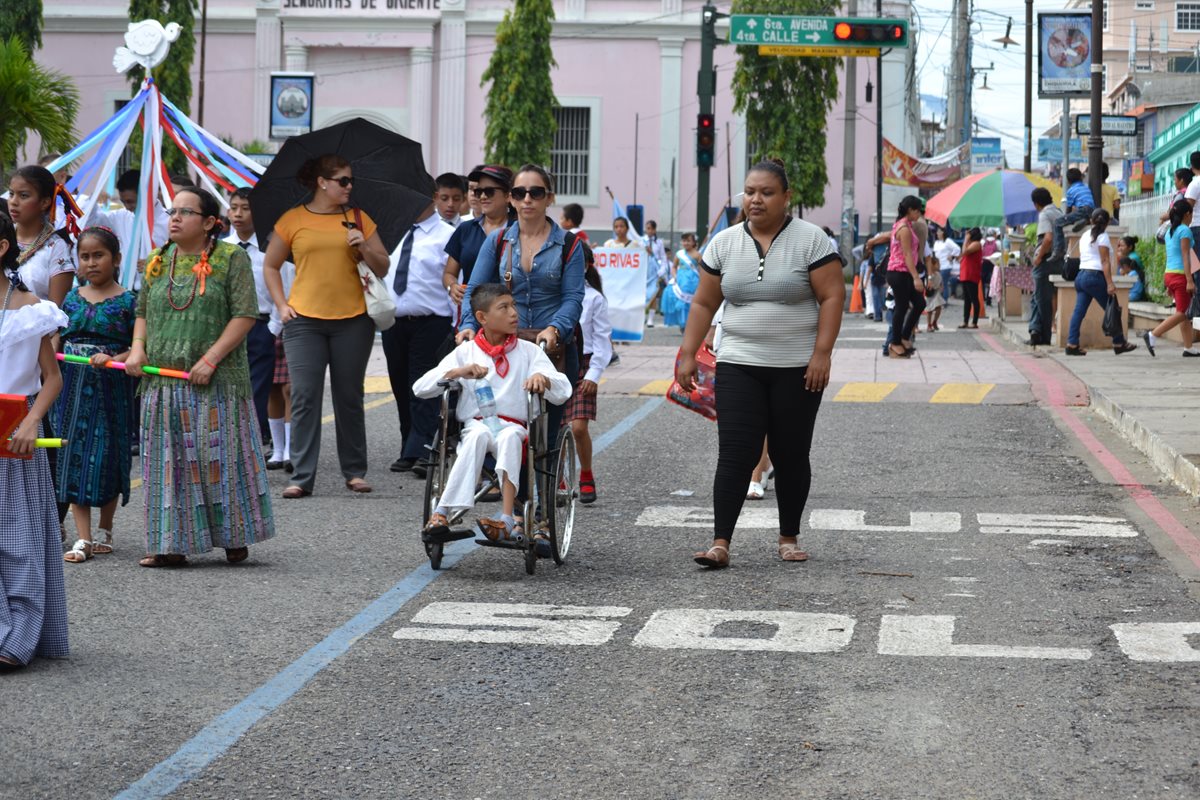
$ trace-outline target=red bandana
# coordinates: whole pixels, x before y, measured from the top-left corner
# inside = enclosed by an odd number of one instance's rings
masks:
[[[510,335],[499,345],[491,345],[481,330],[474,338],[475,344],[487,355],[493,359],[497,375],[501,378],[507,377],[509,369],[509,362],[507,354],[516,348],[518,340],[517,335]]]

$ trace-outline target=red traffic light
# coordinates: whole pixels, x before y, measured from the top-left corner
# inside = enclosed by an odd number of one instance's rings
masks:
[[[835,23],[833,30],[833,37],[839,42],[853,43],[864,46],[893,45],[902,47],[907,46],[907,29],[905,25],[888,22],[866,22],[841,20]]]
[[[849,23],[843,22],[835,24],[834,33],[835,38],[839,40],[846,40],[850,38],[851,34],[851,27]]]
[[[700,114],[698,117],[698,127],[702,129],[710,129],[714,127],[715,121],[714,115],[708,114]]]

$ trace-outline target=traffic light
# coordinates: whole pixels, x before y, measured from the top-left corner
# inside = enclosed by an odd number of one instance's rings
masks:
[[[871,22],[841,20],[836,23],[833,30],[835,40],[841,43],[880,47],[907,47],[907,25],[900,21]]]
[[[697,122],[696,154],[697,166],[705,168],[712,167],[715,162],[715,115],[702,113],[698,115]]]

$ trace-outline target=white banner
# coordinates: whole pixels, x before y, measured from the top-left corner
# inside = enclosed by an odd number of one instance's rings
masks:
[[[645,316],[647,272],[649,257],[645,250],[633,248],[600,248],[594,250],[595,264],[601,276],[605,296],[608,302],[613,341],[640,342],[643,338],[643,327]]]

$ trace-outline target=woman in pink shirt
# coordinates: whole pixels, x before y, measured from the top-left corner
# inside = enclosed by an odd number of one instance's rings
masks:
[[[892,229],[890,254],[886,279],[895,299],[895,303],[888,342],[888,356],[894,358],[909,358],[913,351],[911,338],[925,308],[925,285],[918,272],[924,245],[914,230],[913,224],[922,214],[925,205],[919,197],[910,195],[903,198],[898,207],[898,215]]]

